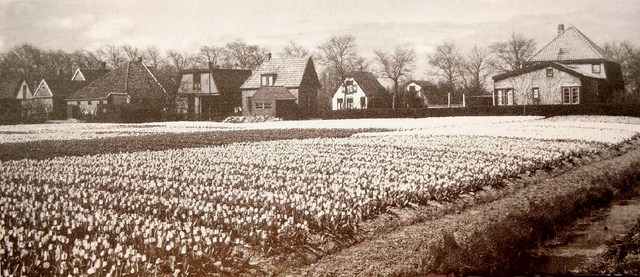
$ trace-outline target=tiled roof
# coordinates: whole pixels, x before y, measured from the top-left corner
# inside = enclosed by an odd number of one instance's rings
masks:
[[[575,27],[571,26],[562,32],[544,47],[529,60],[529,62],[550,61],[588,60],[601,59],[608,59],[604,51]]]
[[[134,61],[127,62],[116,69],[109,72],[85,87],[78,91],[67,99],[103,99],[112,93],[120,93],[127,94],[133,99],[166,99],[167,93],[154,76],[141,61]]]
[[[345,75],[345,78],[353,78],[367,96],[371,96],[373,95],[377,98],[381,96],[387,96],[387,91],[380,83],[375,76],[375,75],[369,72],[355,71],[351,72],[347,72]]]
[[[22,82],[22,80],[20,79],[2,79],[4,80],[0,80],[0,99],[16,99],[17,97],[17,93],[19,89]]]
[[[290,93],[289,90],[284,87],[280,86],[263,86],[258,89],[252,98],[254,102],[255,101],[274,100],[272,99],[281,100],[296,100],[295,96]]]
[[[61,98],[63,99],[72,95],[79,90],[89,83],[85,81],[73,81],[66,79],[44,79],[44,81],[51,92],[54,98]],[[35,94],[34,97],[38,97]]]
[[[502,80],[524,74],[538,70],[548,67],[552,67],[559,70],[578,77],[583,76],[592,78],[605,79],[604,77],[579,70],[576,68],[565,65],[557,62],[552,62],[546,61],[544,62],[540,62],[536,64],[531,66],[525,67],[521,69],[497,75],[492,77],[494,81]]]
[[[310,56],[305,58],[273,58],[269,61],[265,62],[259,66],[251,76],[244,83],[241,87],[243,89],[258,89],[261,85],[261,74],[277,74],[274,86],[282,86],[291,88],[300,86],[303,78],[304,73],[308,65],[312,63]]]
[[[109,70],[103,69],[80,69],[81,72],[85,79],[85,81],[90,82],[88,83],[95,81],[95,80],[109,72]]]
[[[240,88],[245,81],[252,75],[252,70],[226,69],[212,69],[211,71],[212,77],[218,90],[219,94],[240,94]]]

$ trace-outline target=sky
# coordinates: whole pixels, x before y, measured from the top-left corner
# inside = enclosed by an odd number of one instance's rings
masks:
[[[455,42],[464,51],[476,45],[485,47],[495,42],[506,40],[512,32],[520,33],[537,41],[539,49],[556,36],[558,24],[573,25],[601,46],[608,41],[628,41],[640,46],[640,0],[599,1],[551,0],[478,0],[474,1],[392,0],[218,0],[205,1],[187,0],[72,1],[60,0],[24,1],[0,0],[0,53],[22,43],[30,43],[44,49],[59,49],[70,51],[81,49],[92,50],[108,44],[120,45],[127,44],[138,47],[156,46],[162,50],[174,49],[183,52],[194,52],[203,45],[221,46],[238,38],[268,48],[275,54],[290,41],[314,51],[323,42],[333,35],[351,34],[355,36],[361,55],[371,58],[375,50],[391,50],[394,46],[407,44],[416,48],[419,71],[426,68],[426,57],[437,45],[445,41]]]

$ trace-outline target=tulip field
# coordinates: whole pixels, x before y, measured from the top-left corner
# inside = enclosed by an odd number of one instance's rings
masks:
[[[635,123],[615,123],[628,125],[624,138],[614,137],[611,143],[579,135],[574,139],[564,137],[555,139],[545,138],[535,132],[558,123],[544,121],[538,125],[530,123],[532,132],[509,135],[501,131],[497,135],[452,131],[455,127],[442,127],[427,131],[388,132],[339,138],[316,138],[233,143],[218,146],[78,156],[64,156],[38,160],[28,159],[0,161],[0,221],[0,266],[3,275],[77,275],[84,274],[102,276],[127,275],[228,273],[229,268],[243,268],[254,253],[267,256],[285,249],[302,246],[323,235],[347,235],[357,233],[360,223],[383,212],[389,207],[424,205],[431,201],[449,201],[464,193],[477,191],[487,186],[499,187],[502,181],[528,171],[559,166],[569,159],[586,155],[591,156],[637,135]],[[603,122],[592,126],[576,125],[575,130],[587,128],[586,133],[593,133]],[[514,123],[492,123],[497,130]]]

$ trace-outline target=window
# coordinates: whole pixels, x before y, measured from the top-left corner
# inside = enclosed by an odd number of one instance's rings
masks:
[[[247,110],[250,111],[252,110],[252,101],[251,97],[247,97]]]
[[[90,100],[88,100],[87,103],[88,105],[92,105],[92,101]]]
[[[269,102],[265,102],[264,104],[263,102],[263,108],[266,109],[271,109],[272,105],[271,104],[273,103]]]
[[[194,74],[193,75],[193,90],[201,90],[201,75],[198,73]]]
[[[81,101],[77,101],[77,104],[78,106],[81,105]]]
[[[501,106],[504,105],[514,105],[514,100],[513,89],[498,89],[497,91],[496,89],[497,95],[497,105]]]
[[[343,107],[342,108],[343,104],[343,100],[342,98],[338,98],[337,101],[337,109],[342,109]]]
[[[414,85],[410,85],[409,88],[409,92],[415,93],[416,91],[416,86]]]
[[[532,98],[534,99],[538,99],[540,98],[539,89],[538,87],[533,87],[532,90]]]
[[[265,108],[264,107],[262,102],[255,102],[255,108],[256,110],[261,109]]]
[[[554,76],[554,72],[552,68],[548,68],[547,70],[546,68],[546,76],[548,77],[552,77]]]
[[[27,97],[26,98],[27,86],[25,85],[23,85],[22,90],[22,99],[26,99]]]
[[[599,64],[592,64],[592,73],[599,74],[601,73],[601,65]]]
[[[345,86],[347,90],[347,93],[353,93],[357,92],[357,85],[355,84],[353,80],[349,80],[345,81]]]
[[[353,98],[347,98],[346,105],[347,109],[352,109],[353,107]]]
[[[364,109],[367,108],[366,97],[360,97],[360,107]]]
[[[579,92],[579,87],[562,87],[562,104],[569,104],[567,105],[574,104],[579,104],[579,97],[580,99]]]
[[[275,79],[276,75],[274,74],[264,74],[262,75],[261,76],[261,85],[264,86],[273,86],[275,82]]]

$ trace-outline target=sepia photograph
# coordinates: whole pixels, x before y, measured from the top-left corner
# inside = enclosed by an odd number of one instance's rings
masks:
[[[386,276],[640,276],[640,0],[266,0],[0,0],[0,276]]]

